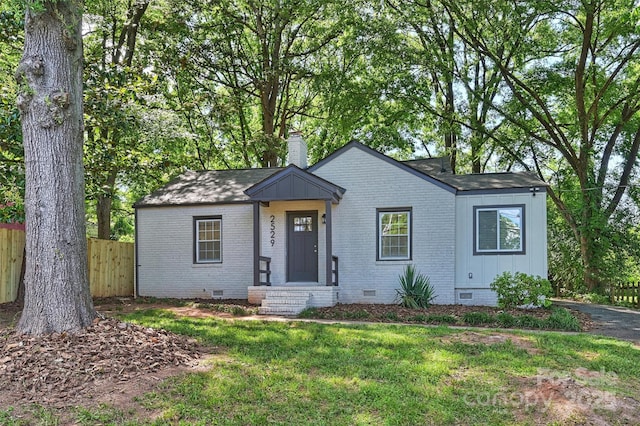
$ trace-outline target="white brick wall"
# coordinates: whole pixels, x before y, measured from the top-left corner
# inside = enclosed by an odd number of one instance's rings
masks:
[[[435,303],[448,304],[455,302],[454,288],[455,210],[455,195],[357,148],[351,148],[316,170],[315,174],[345,188],[346,192],[339,205],[333,205],[333,253],[339,257],[340,303],[393,303],[399,287],[398,278],[407,264],[414,264],[419,271],[429,276],[437,291]],[[377,208],[390,208],[395,207],[412,207],[412,261],[376,261],[376,246]],[[364,290],[375,290],[375,296],[365,296]]]
[[[182,298],[211,297],[212,290],[223,290],[222,298],[247,298],[247,286],[252,285],[253,277],[252,225],[252,205],[237,204],[233,205],[198,207],[166,207],[138,209],[137,249],[138,263],[138,295],[145,296]],[[193,264],[194,241],[193,237],[193,216],[222,215],[222,264]]]
[[[354,146],[314,171],[319,176],[347,190],[340,203],[332,206],[333,228],[333,254],[339,257],[339,303],[394,303],[399,285],[398,278],[408,264],[413,264],[421,272],[429,276],[437,292],[436,304],[459,304],[495,305],[496,299],[488,285],[496,274],[506,269],[547,276],[546,243],[546,205],[543,193],[533,197],[528,194],[458,196]],[[249,203],[216,206],[143,208],[138,210],[137,248],[138,264],[138,288],[140,296],[173,297],[180,298],[211,297],[212,290],[223,290],[222,298],[248,298],[248,289],[253,283],[253,207]],[[527,254],[514,256],[473,256],[473,205],[526,204],[526,236]],[[286,284],[286,211],[317,210],[319,223],[325,210],[324,201],[280,201],[261,208],[261,255],[272,257],[272,281],[274,285]],[[376,261],[377,208],[412,207],[412,259],[408,261]],[[193,216],[222,216],[223,246],[223,263],[205,265],[193,263]],[[325,283],[325,225],[318,223],[319,283]],[[472,292],[472,299],[461,298],[459,294]],[[272,215],[274,227],[272,239],[271,220]]]

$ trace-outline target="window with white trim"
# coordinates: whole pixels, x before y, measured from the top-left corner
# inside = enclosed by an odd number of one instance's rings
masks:
[[[474,254],[522,254],[525,252],[524,237],[524,205],[517,205],[515,206],[499,206],[475,207],[474,212],[475,216],[474,221]]]
[[[219,217],[213,217],[209,218],[195,218],[194,222],[195,230],[195,256],[194,254],[195,263],[218,263],[222,261],[222,240],[221,236],[222,232],[222,219]]]
[[[411,209],[377,209],[377,229],[378,233],[377,252],[377,256],[378,260],[406,260],[411,259]]]

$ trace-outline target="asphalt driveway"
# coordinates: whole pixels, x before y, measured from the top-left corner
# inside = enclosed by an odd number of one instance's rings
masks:
[[[553,303],[557,305],[578,310],[585,313],[589,314],[595,323],[595,327],[588,333],[603,335],[620,339],[631,341],[637,344],[640,344],[640,311],[619,307],[578,302],[561,300],[554,300]]]

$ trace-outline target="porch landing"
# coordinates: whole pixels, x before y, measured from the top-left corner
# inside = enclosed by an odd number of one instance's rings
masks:
[[[305,309],[309,307],[321,307],[334,306],[338,300],[338,287],[332,286],[310,285],[292,285],[270,286],[254,286],[248,287],[248,302],[252,304],[260,304],[259,311],[260,314],[284,315],[297,315]]]

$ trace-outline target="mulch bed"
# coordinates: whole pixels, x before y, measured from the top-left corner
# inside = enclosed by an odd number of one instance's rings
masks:
[[[334,320],[354,320],[387,323],[416,323],[439,324],[448,325],[441,319],[445,316],[452,317],[449,325],[472,325],[484,327],[495,327],[500,325],[495,322],[480,324],[470,324],[464,321],[464,316],[473,313],[484,313],[494,317],[501,313],[507,313],[514,317],[529,316],[545,321],[553,312],[549,309],[504,309],[496,307],[484,306],[444,305],[432,305],[426,309],[413,309],[405,308],[395,305],[365,304],[339,304],[333,307],[315,308],[309,317],[314,318]],[[592,329],[594,324],[589,315],[576,310],[570,310],[571,314],[579,321],[583,332]]]
[[[197,341],[162,330],[147,328],[110,318],[97,318],[92,326],[77,334],[58,333],[39,337],[21,335],[10,329],[0,330],[0,389],[4,390],[0,405],[30,402],[52,406],[68,405],[77,397],[86,398],[86,393],[95,390],[95,382],[125,382],[170,367],[194,365],[203,352]]]

